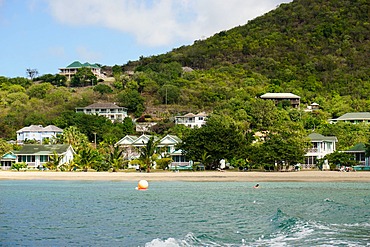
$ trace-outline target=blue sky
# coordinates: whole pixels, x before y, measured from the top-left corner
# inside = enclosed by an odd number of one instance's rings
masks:
[[[136,60],[141,56],[149,56],[165,53],[183,45],[190,45],[196,40],[209,37],[218,32],[240,25],[275,8],[282,3],[290,2],[290,0],[0,0],[0,27],[1,35],[0,76],[13,77],[26,77],[26,68],[37,69],[40,75],[49,73],[54,74],[58,73],[58,68],[65,67],[74,61],[97,63],[104,65],[121,65],[131,60]]]

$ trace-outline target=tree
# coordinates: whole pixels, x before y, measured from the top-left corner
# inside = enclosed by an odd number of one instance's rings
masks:
[[[0,138],[0,157],[1,157],[5,154],[12,150],[12,145],[8,143],[3,139]]]
[[[110,86],[103,84],[99,84],[95,86],[93,90],[96,92],[98,92],[102,95],[101,96],[105,94],[109,94],[113,92],[112,88]]]
[[[76,152],[84,146],[88,141],[87,137],[78,130],[77,127],[73,126],[72,126],[65,129],[64,130],[62,135],[58,137],[60,138],[59,142],[62,143],[66,143],[71,145],[72,147]]]
[[[145,146],[141,147],[140,150],[140,155],[139,160],[142,161],[142,162],[147,170],[147,172],[150,172],[152,165],[153,167],[154,156],[158,143],[158,141],[155,141],[153,136],[149,138],[149,139]]]
[[[209,156],[206,168],[209,169],[218,167],[220,159],[226,159],[230,160],[235,157],[244,157],[246,148],[249,144],[244,133],[237,127],[233,121],[225,116],[212,115],[207,121],[205,125],[200,128],[193,129],[184,135],[183,140],[178,146],[185,154],[189,160],[200,161],[203,155]]]
[[[71,86],[74,87],[79,87],[92,86],[96,85],[97,81],[97,78],[93,73],[90,68],[84,67],[81,68],[80,67],[75,75],[74,74],[71,80]]]
[[[93,168],[101,163],[101,158],[97,150],[93,149],[92,148],[88,146],[84,146],[84,148],[80,149],[78,153],[76,154],[75,161],[78,166],[85,171],[88,171],[88,169]]]
[[[351,166],[355,165],[355,161],[353,159],[353,155],[346,153],[336,151],[334,152],[326,155],[325,158],[328,160],[331,170],[333,170],[338,167],[341,166]]]
[[[63,157],[59,155],[54,151],[53,155],[51,155],[49,156],[49,160],[46,164],[45,166],[49,169],[52,170],[58,170],[58,168],[61,164],[60,163]]]
[[[118,170],[123,168],[123,152],[125,151],[118,146],[111,146],[110,145],[108,155],[107,153],[105,161],[109,166],[109,167],[113,169],[114,173],[117,169]]]
[[[36,69],[32,69],[28,68],[27,70],[26,68],[26,73],[27,75],[31,80],[38,75],[38,70]]]
[[[135,116],[140,116],[144,110],[145,109],[144,104],[144,99],[140,94],[139,92],[135,90],[128,89],[123,91],[117,95],[117,100],[122,106],[127,107],[129,112],[131,112],[135,114]]]

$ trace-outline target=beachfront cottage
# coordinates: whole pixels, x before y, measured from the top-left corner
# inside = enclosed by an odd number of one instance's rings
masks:
[[[299,108],[300,106],[300,96],[290,93],[267,93],[260,96],[261,99],[270,100],[272,100],[275,104],[276,105],[282,104],[285,101],[290,103],[291,107],[295,108]]]
[[[62,134],[63,133],[63,129],[61,129],[53,125],[49,125],[45,127],[41,125],[30,125],[32,126],[25,127],[21,129],[16,132],[17,136],[17,143],[22,145],[25,141],[29,140],[33,140],[41,144],[45,138],[51,139],[55,138],[58,134]]]
[[[90,115],[96,115],[105,117],[109,119],[113,122],[123,122],[124,118],[128,117],[127,108],[118,106],[114,103],[95,103],[85,107],[78,107],[74,109],[76,109],[76,113],[82,113]]]
[[[13,152],[9,152],[2,156],[0,161],[1,165],[1,169],[4,170],[9,170],[14,163],[16,162],[16,158],[17,158],[15,154]]]
[[[28,168],[33,169],[42,168],[49,160],[50,156],[53,156],[55,153],[62,158],[60,161],[59,166],[65,164],[69,164],[73,160],[74,156],[74,151],[72,147],[68,144],[43,145],[34,144],[24,144],[21,150],[17,151],[13,151],[16,156],[16,161],[19,163],[23,162],[26,163]]]
[[[78,61],[74,61],[73,63],[64,68],[59,68],[60,72],[58,73],[65,76],[69,79],[67,80],[71,80],[72,76],[76,74],[79,68],[89,68],[94,75],[99,78],[103,78],[107,77],[102,73],[100,66],[96,64],[91,64],[87,62],[83,64]]]
[[[181,124],[191,128],[197,127],[199,128],[206,123],[206,120],[208,116],[206,113],[202,112],[197,114],[189,113],[188,114],[181,116],[176,116],[175,119],[175,124]]]
[[[154,141],[158,143],[157,148],[157,152],[161,157],[165,157],[170,156],[173,160],[171,166],[182,165],[187,165],[190,163],[185,158],[181,151],[177,150],[176,147],[177,144],[181,143],[181,139],[179,137],[172,135],[167,135],[162,138],[154,137]],[[127,135],[120,140],[114,145],[119,146],[124,148],[125,159],[130,160],[139,158],[140,155],[139,151],[141,147],[144,147],[152,136],[143,134],[144,135],[138,136]],[[137,168],[136,165],[134,166],[129,165],[129,168]]]
[[[311,169],[316,167],[317,163],[317,159],[321,159],[321,158],[325,157],[325,155],[335,152],[336,148],[336,142],[338,142],[337,138],[334,136],[324,136],[320,134],[316,133],[312,133],[308,136],[311,141],[312,145],[312,148],[311,148],[306,151],[305,158],[305,163],[301,165],[303,169]],[[322,168],[324,170],[329,170],[330,168],[328,164],[328,161],[326,160]]]
[[[345,122],[356,124],[359,123],[370,123],[370,112],[353,112],[351,113],[347,113],[335,119],[330,119],[329,121],[330,123]]]

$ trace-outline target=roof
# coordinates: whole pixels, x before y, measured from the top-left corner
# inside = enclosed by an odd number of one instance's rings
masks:
[[[50,125],[44,128],[42,125],[31,125],[27,127],[25,127],[17,131],[17,133],[24,132],[51,132],[49,131],[56,132],[63,132],[63,130],[53,125]]]
[[[87,62],[83,64],[78,61],[74,61],[74,62],[67,66],[66,68],[80,68],[84,67],[93,68],[101,68],[96,64],[91,64]]]
[[[54,132],[63,132],[63,129],[57,127],[53,125],[50,125],[46,126],[43,130],[43,131]]]
[[[70,146],[69,144],[64,144],[48,145],[30,144],[26,144],[24,145],[23,145],[22,149],[18,151],[14,151],[15,154],[20,155],[31,155],[29,154],[38,155],[50,155],[54,153],[55,152],[58,154],[62,154],[66,152]]]
[[[350,113],[347,113],[337,118],[336,120],[370,120],[370,112],[354,112]]]
[[[112,103],[96,103],[92,104],[83,108],[88,109],[104,109],[121,108],[125,108],[123,107],[117,106],[116,104]]]
[[[204,112],[202,112],[197,114],[189,113],[188,113],[182,116],[176,116],[176,118],[182,118],[197,117],[205,117],[209,116]]]
[[[343,152],[364,152],[366,151],[366,147],[364,143],[357,143],[356,145],[345,151]]]
[[[12,160],[16,159],[16,155],[15,155],[12,153],[7,153],[0,158],[3,160],[7,160],[11,159]]]
[[[311,140],[311,141],[315,142],[320,141],[332,141],[336,142],[338,141],[336,137],[334,136],[325,136],[318,133],[312,133],[308,136]]]
[[[261,96],[260,97],[260,98],[265,99],[300,99],[300,96],[294,95],[296,94],[288,93],[266,93]]]

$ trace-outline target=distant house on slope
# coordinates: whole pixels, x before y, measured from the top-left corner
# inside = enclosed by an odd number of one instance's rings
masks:
[[[25,127],[17,131],[17,143],[22,144],[26,141],[29,140],[34,140],[37,142],[42,143],[43,139],[47,138],[51,139],[59,134],[63,134],[63,130],[53,125],[46,126],[45,128],[41,125],[30,125],[32,126]]]
[[[370,112],[353,112],[351,113],[347,113],[335,119],[330,119],[330,123],[345,122],[354,123],[352,124],[363,123],[370,123]]]
[[[93,115],[103,116],[109,119],[113,122],[121,122],[128,116],[127,112],[127,108],[118,106],[116,104],[112,103],[95,103],[85,107],[78,107],[74,109],[76,109],[76,113],[82,113],[86,114]]]
[[[276,106],[277,105],[278,105],[284,101],[289,101],[291,105],[291,107],[295,108],[299,108],[300,106],[300,96],[290,93],[267,93],[260,96],[261,99],[269,100],[273,100]]]
[[[189,113],[188,114],[181,116],[176,116],[175,119],[175,124],[181,124],[191,128],[198,127],[198,128],[205,124],[208,115],[206,113],[202,112],[197,114]]]
[[[58,73],[65,76],[69,79],[67,80],[71,80],[71,77],[77,73],[78,69],[83,68],[85,67],[90,69],[94,75],[98,77],[99,78],[103,78],[106,76],[101,72],[101,68],[96,64],[91,64],[87,62],[83,64],[78,61],[74,61],[73,63],[64,68],[59,68],[60,72]]]

